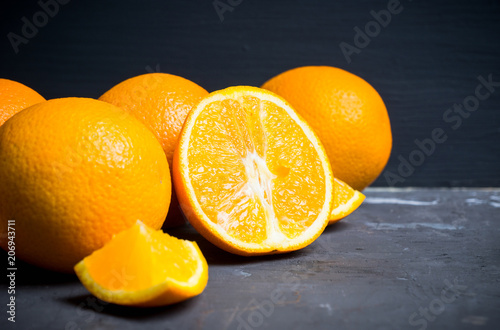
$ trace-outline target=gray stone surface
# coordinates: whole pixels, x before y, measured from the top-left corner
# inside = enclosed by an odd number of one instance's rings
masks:
[[[343,221],[328,228],[317,241],[303,250],[279,256],[248,258],[231,255],[211,245],[189,226],[168,231],[176,236],[197,241],[209,263],[209,283],[203,294],[185,302],[172,306],[150,309],[134,309],[104,303],[92,297],[74,276],[50,273],[24,264],[18,266],[16,282],[16,324],[7,321],[7,282],[4,276],[0,286],[0,301],[5,311],[1,313],[0,329],[302,329],[500,329],[500,189],[479,189],[457,190],[435,189],[368,189],[367,199],[359,209]],[[7,255],[2,251],[2,257],[6,263]]]

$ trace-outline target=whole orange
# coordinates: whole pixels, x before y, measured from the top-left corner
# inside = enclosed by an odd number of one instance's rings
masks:
[[[8,119],[18,112],[34,104],[45,101],[45,99],[38,93],[29,87],[18,82],[7,79],[0,78],[0,126]]]
[[[14,223],[16,256],[30,263],[56,271],[72,272],[75,264],[111,239],[113,235],[126,229],[140,220],[154,229],[161,228],[169,207],[171,192],[171,179],[168,165],[164,152],[153,134],[138,120],[118,107],[96,100],[84,98],[65,98],[46,101],[27,108],[15,115],[0,127],[0,245],[7,250],[9,245],[8,232],[8,223]]]
[[[170,166],[172,166],[173,155],[181,129],[189,111],[204,97],[209,94],[206,90],[195,83],[182,77],[164,73],[149,73],[130,78],[116,85],[101,96],[99,100],[113,104],[122,108],[132,114],[146,125],[155,135],[160,142],[166,154]]]
[[[149,73],[130,78],[116,85],[101,96],[99,100],[113,104],[122,108],[132,114],[146,125],[155,135],[161,144],[166,155],[171,171],[174,152],[181,129],[189,111],[203,98],[209,94],[205,89],[193,82],[180,76],[164,73]],[[172,196],[172,206],[164,227],[171,227],[181,225],[185,222],[179,207],[175,193]]]
[[[392,136],[389,118],[385,104],[379,94],[368,82],[357,76],[341,69],[327,66],[306,66],[293,69],[280,74],[267,81],[262,87],[271,91],[285,98],[306,121],[311,125],[326,149],[335,177],[340,179],[356,190],[362,190],[373,182],[380,174],[384,168],[389,158],[392,146]]]

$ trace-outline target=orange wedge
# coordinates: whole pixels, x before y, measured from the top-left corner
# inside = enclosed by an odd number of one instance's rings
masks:
[[[208,281],[208,267],[205,259],[195,242],[181,240],[164,233],[160,230],[156,231],[138,221],[134,226],[114,236],[112,240],[103,247],[82,260],[74,268],[76,273],[83,285],[94,295],[104,301],[116,304],[145,307],[166,305],[182,301],[197,295],[203,291]]]
[[[191,224],[207,239],[224,250],[241,255],[260,255],[292,251],[305,247],[316,239],[326,227],[333,202],[333,176],[327,156],[319,140],[307,123],[298,115],[285,100],[273,93],[256,87],[240,86],[213,92],[203,99],[189,114],[184,124],[174,156],[173,176],[176,191],[182,209]]]
[[[346,217],[359,207],[365,199],[365,195],[358,191],[352,188],[344,182],[336,178],[334,180],[334,192],[335,190],[333,208],[329,218],[329,225],[337,222]]]

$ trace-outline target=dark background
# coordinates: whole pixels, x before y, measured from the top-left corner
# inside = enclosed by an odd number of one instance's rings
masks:
[[[0,58],[0,77],[16,80],[30,86],[48,99],[71,96],[98,97],[115,84],[130,77],[152,71],[172,73],[194,81],[210,91],[241,84],[259,86],[274,75],[294,67],[308,65],[327,65],[339,67],[362,77],[377,89],[386,103],[391,120],[394,141],[392,155],[385,172],[401,176],[403,182],[397,182],[395,186],[500,186],[500,86],[454,129],[443,118],[444,113],[455,104],[474,94],[480,76],[500,82],[500,1],[441,1],[401,0],[402,11],[370,38],[370,43],[347,61],[339,45],[342,41],[354,46],[355,26],[363,30],[366,24],[375,19],[369,13],[387,9],[388,1],[274,1],[222,0],[218,2],[231,7],[219,15],[212,0],[194,1],[92,1],[74,0],[60,6],[53,17],[36,14],[43,9],[36,1],[3,1],[1,5]],[[410,172],[399,165],[418,149],[414,141],[429,138],[434,128],[443,128],[448,138]],[[37,33],[19,44],[17,54],[8,38],[9,32],[23,37],[23,17],[33,24],[34,16],[40,26]],[[382,175],[373,186],[394,185]]]

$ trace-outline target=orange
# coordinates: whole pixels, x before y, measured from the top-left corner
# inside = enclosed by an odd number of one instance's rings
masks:
[[[149,73],[130,78],[116,85],[101,96],[99,100],[116,105],[129,112],[145,124],[155,135],[160,142],[166,154],[170,166],[172,166],[173,155],[182,126],[189,111],[204,97],[209,94],[206,90],[195,83],[179,76],[163,73]]]
[[[117,304],[144,307],[159,306],[166,305],[182,301],[200,294],[206,286],[208,279],[208,268],[206,260],[195,242],[181,240],[164,233],[160,230],[156,231],[144,225],[140,220],[132,227],[116,235],[103,247],[81,261],[74,268],[77,275],[85,287],[94,295],[104,301]]]
[[[353,189],[345,183],[335,177],[334,182],[334,199],[333,208],[330,214],[329,221],[329,225],[337,222],[346,217],[359,207],[362,203],[366,197],[361,193]]]
[[[0,78],[0,126],[8,119],[18,112],[32,105],[45,101],[45,100],[42,96],[32,89],[18,82]]]
[[[204,97],[209,94],[206,90],[195,83],[179,76],[163,73],[149,73],[130,78],[116,85],[98,99],[120,107],[129,112],[145,124],[155,135],[160,142],[166,154],[171,170],[173,155],[182,126],[189,111]],[[175,194],[172,194],[172,207],[165,223],[166,227],[176,226],[184,223],[183,217],[178,207],[178,203]]]
[[[262,87],[284,97],[311,126],[319,137],[327,152],[335,177],[343,181],[356,190],[362,190],[373,182],[380,174],[388,161],[392,146],[392,136],[388,113],[381,97],[371,85],[361,78],[346,71],[337,68],[325,66],[307,66],[293,69],[280,74],[267,81]]]
[[[268,91],[254,87],[238,86],[211,93],[198,104],[189,114],[184,125],[174,157],[173,178],[180,205],[191,224],[206,238],[214,244],[230,252],[242,255],[258,255],[287,252],[305,247],[319,236],[327,224],[333,201],[333,175],[325,152],[319,140],[307,123],[297,114],[285,100]]]
[[[75,264],[83,258],[102,246],[115,234],[129,227],[139,219],[153,228],[160,229],[168,210],[171,192],[171,181],[166,157],[156,138],[142,123],[118,107],[96,100],[84,98],[64,98],[46,101],[27,108],[15,115],[0,127],[0,245],[7,250],[7,223],[9,219],[15,220],[15,231],[16,257],[38,266],[58,271],[72,272]]]

